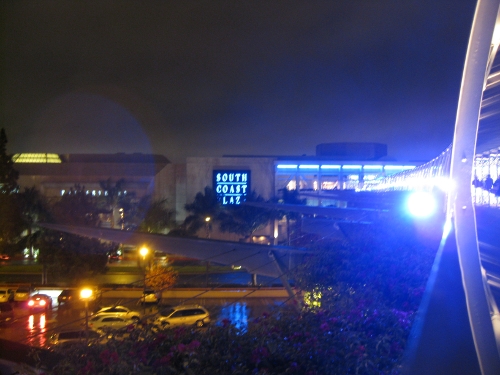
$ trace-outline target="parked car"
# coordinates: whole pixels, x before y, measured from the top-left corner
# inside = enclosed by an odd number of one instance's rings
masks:
[[[6,287],[0,287],[0,303],[7,302],[12,302],[14,298],[14,290],[10,288]]]
[[[117,330],[124,329],[128,327],[133,327],[138,321],[124,317],[105,315],[95,315],[88,321],[89,328],[100,333],[104,333],[110,330]]]
[[[194,325],[198,327],[202,327],[210,323],[210,314],[203,306],[197,305],[181,305],[160,312],[152,325],[157,329],[161,329],[181,325]]]
[[[30,298],[32,291],[30,287],[28,286],[21,286],[16,289],[16,290],[14,294],[14,299],[13,297],[14,302],[26,302]]]
[[[108,254],[108,262],[110,263],[117,262],[123,259],[121,253],[115,252],[112,253]]]
[[[0,261],[5,261],[10,260],[10,256],[7,254],[0,254]]]
[[[141,295],[140,303],[144,304],[145,303],[159,303],[161,294],[151,289],[145,289],[143,292],[142,297]]]
[[[78,291],[74,289],[64,289],[59,295],[57,299],[59,305],[73,302],[79,300],[80,296],[79,295],[79,291]]]
[[[31,313],[35,310],[42,309],[46,311],[51,310],[52,308],[52,299],[50,296],[43,294],[34,294],[34,295],[30,297],[27,303]]]
[[[109,316],[120,317],[130,319],[136,321],[136,322],[140,320],[142,315],[140,312],[132,310],[124,306],[111,306],[107,307],[103,307],[96,311],[95,315],[103,316],[104,315]]]
[[[67,331],[62,331],[51,335],[49,339],[50,345],[52,347],[61,347],[78,344],[88,344],[88,341],[92,343],[97,343],[102,344],[107,341],[106,337],[93,330],[88,330],[88,340],[86,334],[87,334],[85,330],[69,330]]]
[[[12,322],[14,319],[14,311],[10,303],[6,302],[2,302],[4,303],[0,303],[0,324]]]

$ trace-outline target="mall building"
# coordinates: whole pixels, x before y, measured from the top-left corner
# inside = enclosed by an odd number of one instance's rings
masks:
[[[185,164],[173,164],[164,155],[128,154],[17,154],[13,156],[14,165],[20,174],[18,182],[21,188],[36,186],[46,197],[56,197],[68,193],[77,185],[85,189],[86,193],[95,196],[107,195],[102,182],[114,183],[123,181],[121,194],[128,195],[137,200],[149,194],[156,199],[166,199],[168,207],[175,211],[176,221],[180,223],[186,218],[185,204],[193,202],[196,194],[208,186],[214,188],[222,205],[237,205],[245,201],[247,195],[252,191],[266,200],[280,196],[280,191],[286,188],[291,190],[298,189],[307,199],[307,205],[341,206],[342,202],[325,199],[329,192],[340,190],[362,190],[385,176],[413,168],[421,163],[386,161],[387,146],[379,143],[326,143],[318,145],[314,156],[274,156],[228,155],[220,157],[188,157]],[[269,237],[272,228],[266,228],[262,234]]]

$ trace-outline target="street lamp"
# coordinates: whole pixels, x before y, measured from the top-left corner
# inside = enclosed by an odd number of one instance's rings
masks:
[[[210,222],[211,218],[207,216],[205,219],[206,225],[206,232],[207,238],[210,238]]]
[[[143,283],[144,289],[143,294],[144,300],[143,299],[144,314],[146,309],[146,304],[144,292],[146,289],[146,263],[145,259],[149,252],[149,250],[147,247],[143,246],[139,251],[142,257],[143,257],[144,269],[144,279]]]
[[[85,301],[85,332],[86,340],[88,340],[88,303],[93,294],[93,290],[89,288],[85,288],[80,291],[80,298]]]

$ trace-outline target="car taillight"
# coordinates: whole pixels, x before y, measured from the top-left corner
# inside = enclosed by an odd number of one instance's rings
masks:
[[[44,300],[40,300],[39,304],[42,306],[44,306],[46,303],[46,301]]]
[[[34,305],[34,301],[32,300],[31,299],[28,303],[29,306],[33,306]]]

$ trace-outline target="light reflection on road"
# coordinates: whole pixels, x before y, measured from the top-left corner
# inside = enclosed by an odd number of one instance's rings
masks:
[[[0,325],[0,338],[22,343],[38,347],[43,347],[49,344],[48,340],[52,333],[67,329],[81,329],[85,319],[85,309],[81,307],[59,306],[55,303],[54,309],[46,312],[38,312],[31,315],[25,304],[14,305],[15,319],[11,324]],[[211,315],[212,324],[219,324],[224,319],[228,320],[239,329],[245,331],[248,327],[249,322],[282,303],[280,299],[269,299],[251,298],[243,301],[233,301],[229,299],[197,299],[195,303],[205,306],[209,311]],[[111,305],[117,303],[136,308],[138,302],[134,300],[116,300],[111,299],[103,301],[103,305]],[[162,308],[186,303],[182,300],[173,299],[164,301]],[[155,314],[158,309],[155,305],[147,306],[148,314]]]
[[[29,315],[27,323],[28,323],[28,334],[26,340],[26,344],[34,346],[43,347],[46,345],[46,316],[44,312],[40,314],[33,314]]]
[[[238,329],[245,331],[248,327],[248,321],[249,311],[247,307],[247,302],[237,302],[235,303],[229,304],[223,307],[220,312],[219,319],[221,321],[226,319]]]

